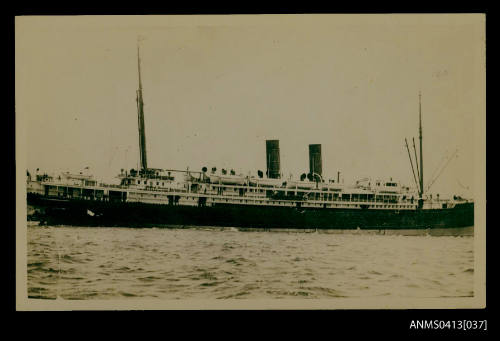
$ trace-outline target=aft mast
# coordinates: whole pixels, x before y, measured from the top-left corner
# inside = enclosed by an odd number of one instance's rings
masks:
[[[423,175],[424,171],[423,166],[423,144],[422,129],[422,125],[421,104],[421,94],[419,91],[419,130],[420,150],[420,173],[419,171],[420,179],[420,194],[420,198],[423,198],[424,190],[424,184]]]
[[[140,57],[139,40],[137,47],[138,67],[138,73],[139,87],[137,91],[137,95],[136,102],[137,100],[138,120],[139,139],[140,161],[142,172],[146,172],[148,168],[147,165],[146,142],[144,116],[144,106],[142,94],[141,70],[140,67]]]

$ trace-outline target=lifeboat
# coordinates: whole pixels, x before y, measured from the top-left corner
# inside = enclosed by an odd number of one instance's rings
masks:
[[[250,180],[249,178],[250,185],[254,186],[263,187],[281,187],[284,181],[283,179],[265,178],[251,178]]]
[[[323,183],[319,185],[322,190],[341,191],[344,187],[342,184],[338,183]]]
[[[210,183],[234,185],[245,185],[246,183],[246,177],[239,176],[233,175],[217,175],[213,174],[208,176],[210,180]]]
[[[289,188],[293,188],[302,189],[311,190],[316,188],[316,182],[304,181],[287,181],[286,187]]]

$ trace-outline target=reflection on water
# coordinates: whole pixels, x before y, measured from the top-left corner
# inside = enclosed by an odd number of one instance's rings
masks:
[[[473,296],[473,277],[474,273],[473,236],[421,236],[276,232],[242,232],[232,229],[155,229],[64,227],[28,227],[28,294],[30,298],[64,299],[149,298],[173,299],[284,298],[378,297],[456,297]]]

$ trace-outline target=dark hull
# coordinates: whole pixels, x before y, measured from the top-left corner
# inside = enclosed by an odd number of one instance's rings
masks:
[[[49,225],[104,226],[138,227],[180,225],[271,228],[328,229],[415,229],[469,227],[474,225],[474,210],[473,203],[460,204],[451,209],[420,210],[410,211],[356,209],[318,209],[240,205],[218,205],[210,207],[201,207],[162,205],[139,203],[120,203],[80,200],[59,200],[28,194],[28,204],[37,211],[28,218]]]

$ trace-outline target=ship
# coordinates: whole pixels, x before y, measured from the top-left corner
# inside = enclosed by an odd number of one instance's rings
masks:
[[[56,176],[45,173],[32,175],[27,171],[27,191],[28,219],[30,223],[37,222],[41,225],[148,227],[173,227],[208,226],[277,229],[371,229],[375,230],[404,229],[474,228],[474,201],[457,196],[449,199],[432,198],[424,187],[424,178],[421,100],[419,95],[419,159],[413,139],[414,163],[407,140],[405,141],[416,186],[405,186],[391,178],[384,180],[361,179],[350,185],[345,185],[337,173],[337,179],[325,179],[322,170],[322,152],[320,144],[309,144],[309,172],[301,174],[298,179],[285,178],[281,170],[279,140],[265,140],[266,172],[259,170],[254,174],[242,175],[232,170],[202,167],[199,171],[149,168],[147,161],[146,137],[140,53],[138,45],[137,51],[138,73],[138,88],[136,92],[140,165],[139,169],[122,170],[118,176],[119,183],[111,184],[98,181],[90,174],[64,172]]]

